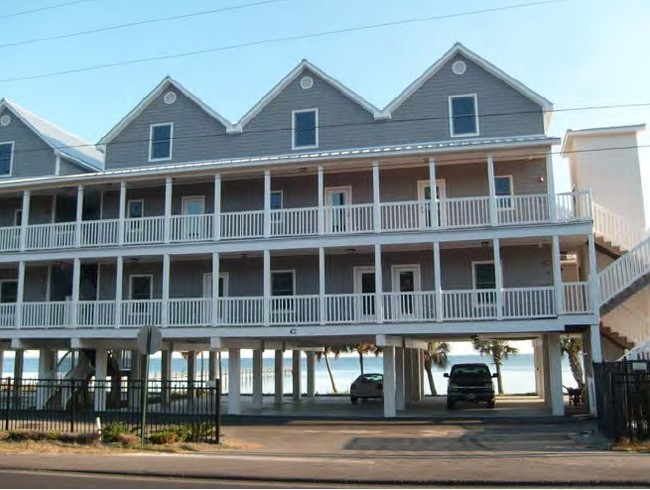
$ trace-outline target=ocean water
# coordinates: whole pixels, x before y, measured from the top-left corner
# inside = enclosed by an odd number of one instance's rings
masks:
[[[504,391],[508,394],[516,394],[535,392],[535,375],[533,354],[517,354],[504,361],[503,370]],[[360,373],[359,356],[349,357],[329,358],[336,387],[339,393],[347,393],[351,384]],[[446,393],[447,381],[443,375],[454,363],[481,362],[488,364],[493,372],[496,372],[488,357],[477,355],[450,355],[448,367],[444,369],[434,365],[433,372],[434,382],[439,394]],[[325,361],[316,361],[315,379],[316,391],[319,394],[329,394],[333,392]],[[265,393],[272,393],[274,389],[274,358],[263,358],[263,388]],[[252,393],[252,359],[243,357],[241,361],[242,377],[242,393]],[[187,361],[181,358],[172,358],[172,378],[185,379],[187,375]],[[382,357],[364,356],[364,372],[383,372]],[[38,359],[26,356],[24,362],[24,378],[36,378],[38,371]],[[572,376],[567,357],[562,358],[562,385],[575,388],[576,384]],[[292,383],[290,372],[293,361],[289,358],[284,358],[284,393],[291,393]],[[203,360],[197,355],[196,374],[197,379],[208,378],[208,356],[206,352]],[[150,376],[160,377],[160,358],[153,357],[150,361]],[[13,358],[4,358],[3,377],[13,376],[14,364]],[[228,363],[225,357],[221,363],[224,391],[227,391],[227,375]],[[303,357],[301,373],[303,391],[306,389],[306,358]],[[430,394],[426,373],[423,373],[425,384],[425,393]]]

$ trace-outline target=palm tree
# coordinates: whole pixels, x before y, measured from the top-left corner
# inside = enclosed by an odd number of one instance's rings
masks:
[[[378,357],[381,352],[381,348],[373,344],[358,344],[351,348],[350,347],[350,351],[356,351],[359,356],[360,368],[360,372],[363,376],[364,372],[364,354],[373,353]]]
[[[575,337],[566,337],[561,339],[560,344],[561,353],[567,355],[572,373],[577,385],[580,390],[584,389],[583,373],[583,369],[580,361],[580,357],[583,347],[581,338]]]
[[[510,346],[507,340],[480,340],[477,336],[473,340],[474,347],[482,355],[490,355],[492,358],[496,368],[497,373],[498,391],[500,395],[504,394],[502,375],[502,362],[507,359],[511,355],[516,355],[519,351],[517,348]]]
[[[324,358],[331,383],[333,393],[338,395],[338,392],[333,375],[329,361],[328,354],[333,354],[335,358],[338,358],[341,352],[345,351],[345,348],[339,347],[332,347],[326,346],[323,351],[316,352],[316,356],[318,361]]]
[[[433,365],[445,368],[448,362],[448,354],[450,350],[449,344],[446,342],[430,341],[427,345],[427,349],[425,352],[424,363],[424,367],[427,373],[431,394],[435,396],[437,393],[433,377],[432,370]]]

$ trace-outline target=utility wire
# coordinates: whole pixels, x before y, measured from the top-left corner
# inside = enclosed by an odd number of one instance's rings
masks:
[[[228,7],[201,11],[171,16],[120,24],[64,34],[46,37],[37,38],[0,44],[0,48],[4,48],[25,45],[70,38],[117,30],[158,23],[161,23],[202,16],[243,9],[256,6],[279,3],[289,1],[287,0],[264,0]]]
[[[0,15],[0,19],[10,18],[20,16],[26,15],[43,11],[52,10],[68,6],[79,4],[92,2],[98,0],[74,0],[76,1],[71,1],[29,10]]]
[[[540,1],[516,4],[512,5],[479,10],[468,11],[451,14],[414,18],[388,22],[364,25],[306,34],[280,37],[216,47],[165,55],[139,58],[70,69],[38,74],[0,79],[0,83],[40,79],[123,66],[133,65],[153,61],[159,61],[193,56],[248,47],[323,37],[353,32],[417,23],[481,14],[570,1],[572,0],[542,0]]]

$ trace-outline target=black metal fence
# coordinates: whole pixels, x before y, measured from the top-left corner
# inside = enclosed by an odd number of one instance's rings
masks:
[[[633,440],[650,439],[650,361],[623,361],[617,362],[594,364],[599,430],[609,438],[616,441],[626,438]]]
[[[86,433],[97,432],[99,428],[118,422],[125,424],[135,435],[140,435],[142,427],[141,421],[144,382],[125,378],[101,381],[91,381],[64,379],[60,380],[16,379],[7,378],[0,380],[0,408],[2,416],[0,430],[26,430]],[[180,428],[192,434],[193,439],[199,442],[217,443],[220,437],[221,401],[219,380],[208,382],[180,380],[168,381],[152,380],[147,382],[147,396],[145,433],[147,438],[159,431]]]

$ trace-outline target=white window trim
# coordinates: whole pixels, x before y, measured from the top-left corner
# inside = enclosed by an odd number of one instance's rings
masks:
[[[469,137],[476,136],[480,135],[479,118],[478,114],[479,114],[477,95],[475,92],[471,94],[464,94],[449,96],[448,99],[449,123],[450,136],[455,138],[464,137]],[[468,133],[456,134],[454,133],[453,122],[454,118],[452,104],[452,100],[458,98],[465,98],[468,97],[473,97],[474,101],[475,111],[475,117],[476,133]]]
[[[128,219],[137,219],[139,218],[131,217],[130,215],[130,211],[131,203],[140,202],[141,204],[142,211],[142,215],[141,219],[145,217],[145,199],[139,198],[141,199],[129,199],[127,202],[126,210]]]
[[[202,209],[201,215],[206,214],[205,211],[205,196],[200,195],[197,195],[193,196],[183,196],[181,200],[181,211],[183,215],[189,215],[186,211],[186,203],[190,201],[191,200],[199,200],[201,201]]]
[[[280,194],[281,198],[281,205],[279,209],[275,209],[277,210],[284,209],[284,191],[282,190],[273,190],[270,192],[271,196],[274,194]],[[274,209],[272,208],[271,210],[273,211]]]
[[[510,192],[507,196],[505,195],[499,196],[501,195],[494,195],[497,200],[497,209],[500,211],[508,211],[514,209],[514,200],[511,198],[514,194],[514,189],[513,187],[514,183],[513,179],[513,175],[508,174],[506,175],[494,175],[495,183],[495,190],[496,188],[496,180],[500,178],[505,178],[509,179],[509,186]],[[510,206],[499,206],[500,197],[506,197],[510,195]]]
[[[149,278],[149,300],[153,299],[153,274],[130,274],[129,277],[129,300],[133,300],[132,296],[133,290],[133,278],[141,278],[145,277]]]
[[[0,178],[2,176],[12,176],[13,174],[14,153],[15,151],[15,142],[13,141],[3,141],[5,142],[0,142],[0,145],[4,145],[8,144],[11,145],[11,149],[9,167],[9,173],[7,174],[0,174]]]
[[[284,194],[283,190],[271,190],[271,196],[274,194],[280,194],[280,198],[281,204],[280,208],[276,209],[271,208],[270,213],[271,211],[271,223],[282,223],[284,214],[277,211],[284,209]],[[272,198],[271,201],[272,203]]]
[[[229,296],[229,272],[219,272],[219,278],[223,280],[223,296],[224,298]],[[212,272],[208,272],[203,274],[203,286],[205,286],[206,281],[212,281]],[[203,298],[209,298],[212,296],[205,296],[205,287],[203,288]]]
[[[472,290],[474,294],[472,294],[472,306],[475,308],[493,308],[497,305],[495,296],[494,301],[479,301],[479,295],[481,292],[494,291],[498,294],[498,291],[496,291],[496,269],[495,272],[495,289],[478,289],[476,283],[476,265],[485,264],[494,264],[494,260],[484,260],[482,261],[472,261],[472,283],[473,285]]]
[[[494,261],[492,260],[485,260],[481,261],[472,261],[472,289],[477,291],[476,274],[476,265],[488,264],[492,264],[494,267]],[[496,270],[495,272],[495,282],[496,280]],[[496,289],[496,285],[495,283],[495,287]]]
[[[174,122],[168,122],[164,123],[152,124],[150,126],[149,149],[148,161],[151,162],[168,161],[172,159],[173,152],[174,130]],[[153,140],[153,136],[154,128],[163,126],[170,126],[170,137],[169,146],[170,150],[169,153],[169,157],[161,158],[152,158]]]
[[[324,187],[325,207],[333,207],[332,200],[331,202],[332,193],[337,192],[348,192],[350,202],[344,205],[346,206],[351,205],[353,201],[352,185],[346,186]]]
[[[425,201],[425,196],[424,189],[428,186],[430,186],[430,180],[417,180],[417,187],[418,201]],[[440,188],[440,196],[436,196],[438,201],[446,199],[446,179],[436,179],[436,186]]]
[[[391,266],[391,288],[392,292],[399,293],[399,281],[398,272],[401,270],[410,270],[414,272],[414,292],[418,292],[421,291],[421,268],[420,264],[395,264]]]
[[[292,275],[292,281],[293,295],[291,296],[296,296],[296,270],[294,269],[281,269],[283,270],[277,269],[279,270],[272,270],[270,279],[271,279],[270,289],[271,297],[274,297],[272,287],[272,278],[273,274],[280,273],[291,273]],[[281,297],[283,296],[279,296],[277,297]]]
[[[2,299],[1,297],[2,285],[5,283],[15,282],[17,286],[18,280],[16,279],[3,279],[1,280],[0,281],[0,300]],[[0,303],[1,304],[16,304],[14,303]]]
[[[292,111],[292,150],[315,149],[319,147],[319,113],[318,108],[313,108],[309,109],[297,110]],[[295,118],[296,114],[306,113],[309,112],[315,112],[315,145],[303,146],[296,146],[296,137]]]
[[[353,266],[353,290],[354,294],[373,294],[371,293],[363,293],[362,290],[361,276],[365,273],[371,273],[375,275],[376,271],[374,266]]]

